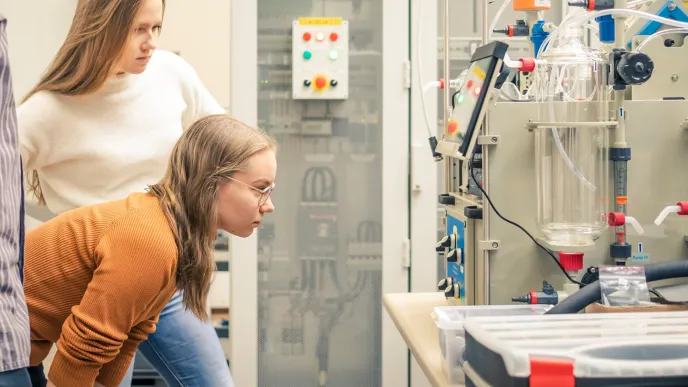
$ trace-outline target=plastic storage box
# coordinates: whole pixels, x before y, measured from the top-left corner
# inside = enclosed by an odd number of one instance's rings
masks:
[[[466,341],[464,370],[466,386],[487,387],[587,387],[632,386],[653,387],[688,386],[688,312],[591,314],[490,317],[469,319],[465,324]]]
[[[451,306],[435,307],[432,314],[438,327],[439,335],[439,345],[444,359],[443,368],[452,384],[464,384],[464,378],[462,367],[465,342],[464,335],[464,321],[469,318],[483,316],[522,316],[541,315],[552,307],[549,305],[489,305],[485,306]]]

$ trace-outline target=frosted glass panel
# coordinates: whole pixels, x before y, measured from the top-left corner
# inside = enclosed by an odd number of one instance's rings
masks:
[[[259,352],[258,378],[260,387],[285,386],[303,387],[314,386],[381,386],[381,290],[382,188],[381,148],[382,0],[362,1],[292,1],[258,0],[259,125],[276,137],[279,143],[277,186],[272,198],[277,210],[258,232]],[[294,100],[292,90],[292,23],[300,17],[340,17],[349,24],[349,92],[346,100]]]

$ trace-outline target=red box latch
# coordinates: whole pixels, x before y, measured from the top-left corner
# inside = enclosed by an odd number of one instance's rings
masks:
[[[561,359],[552,359],[530,358],[530,370],[529,387],[575,387],[574,365],[571,360]]]

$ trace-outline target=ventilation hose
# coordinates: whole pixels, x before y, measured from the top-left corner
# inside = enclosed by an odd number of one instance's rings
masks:
[[[601,300],[601,290],[599,280],[586,286],[574,293],[545,313],[548,314],[572,314],[577,313],[592,304]],[[683,261],[667,262],[644,265],[647,283],[661,280],[688,277],[688,261]]]

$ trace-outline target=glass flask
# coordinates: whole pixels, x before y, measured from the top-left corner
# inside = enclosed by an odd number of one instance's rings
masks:
[[[535,76],[535,99],[538,106],[538,126],[535,130],[535,151],[536,185],[538,207],[537,224],[548,242],[555,246],[579,246],[590,245],[607,227],[606,217],[609,200],[609,126],[605,124],[609,119],[609,89],[607,85],[606,64],[599,52],[583,45],[581,28],[571,28],[550,48],[541,55]]]

